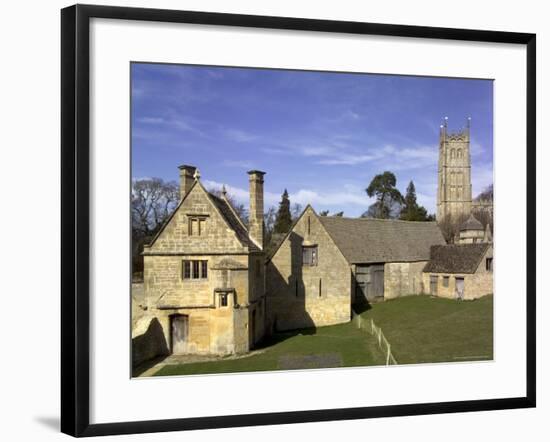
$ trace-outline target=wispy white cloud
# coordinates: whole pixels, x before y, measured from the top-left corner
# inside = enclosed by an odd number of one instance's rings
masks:
[[[198,128],[197,125],[185,120],[184,118],[169,118],[157,116],[145,116],[136,119],[137,125],[142,125],[163,128],[170,128],[181,131],[186,132],[191,132],[199,135],[204,136],[203,131]]]
[[[376,159],[377,157],[373,155],[339,155],[336,157],[319,160],[316,164],[329,165],[356,165],[370,162]]]
[[[354,206],[365,210],[374,200],[368,197],[362,188],[356,187],[344,186],[341,190],[328,192],[314,189],[309,189],[303,188],[289,193],[290,202],[300,204],[304,206],[310,203],[314,208],[331,206],[332,207],[345,207]],[[225,185],[228,194],[235,198],[239,203],[248,204],[249,200],[249,191],[239,187]],[[277,206],[281,198],[280,194],[272,192],[264,192],[264,202],[266,207],[273,206]],[[207,189],[222,189],[223,183],[211,180],[201,180]]]
[[[147,124],[162,124],[166,122],[166,120],[164,118],[160,117],[141,117],[137,119],[137,122]]]
[[[248,169],[253,169],[255,166],[253,162],[248,160],[224,160],[223,163],[225,166],[241,168]]]
[[[240,142],[250,142],[258,139],[258,136],[250,133],[243,130],[237,129],[227,129],[223,131],[225,136],[229,139],[233,141]]]

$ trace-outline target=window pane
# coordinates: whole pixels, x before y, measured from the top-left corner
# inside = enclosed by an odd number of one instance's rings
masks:
[[[310,249],[304,247],[303,250],[303,265],[310,265],[311,261],[311,253]]]
[[[183,261],[183,278],[186,279],[190,278],[191,276],[191,266],[189,261]]]
[[[201,261],[201,278],[206,278],[208,277],[207,262],[208,261]]]
[[[193,265],[193,276],[192,274],[193,279],[195,279],[199,278],[199,261],[192,261]]]

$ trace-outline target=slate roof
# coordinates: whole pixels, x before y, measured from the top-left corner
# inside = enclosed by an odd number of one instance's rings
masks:
[[[484,231],[484,228],[481,222],[474,217],[471,213],[469,217],[462,225],[461,224],[460,231],[473,230],[479,230]]]
[[[383,220],[368,218],[353,218],[320,216],[319,220],[349,263],[413,262],[418,261],[428,261],[430,257],[430,246],[446,244],[441,231],[435,222],[414,222],[395,220]]]
[[[216,196],[209,192],[208,194],[212,201],[216,206],[231,229],[234,230],[240,242],[249,248],[249,251],[258,251],[260,250],[250,238],[247,230],[237,216],[234,211],[230,206],[230,203],[223,199]]]
[[[474,273],[479,265],[490,244],[486,243],[473,243],[471,244],[459,244],[439,246],[440,245],[432,246],[430,260],[426,265],[423,271],[433,273]]]

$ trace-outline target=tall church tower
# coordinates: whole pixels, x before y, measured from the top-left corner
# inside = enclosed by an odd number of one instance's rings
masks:
[[[438,177],[437,210],[436,220],[440,221],[447,215],[456,218],[462,215],[469,215],[472,207],[471,165],[470,150],[470,118],[468,118],[466,128],[456,132],[448,132],[448,120],[445,116],[444,124],[440,126]]]

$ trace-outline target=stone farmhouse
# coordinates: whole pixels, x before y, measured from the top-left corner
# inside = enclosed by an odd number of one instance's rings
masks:
[[[419,294],[424,292],[422,272],[430,257],[430,246],[445,244],[441,231],[435,222],[413,222],[364,218],[353,218],[318,216],[311,206],[307,206],[290,231],[268,257],[266,264],[268,317],[270,329],[277,331],[342,323],[351,320],[351,305],[388,299],[408,294]]]
[[[202,184],[197,169],[192,166],[180,166],[180,202],[168,220],[149,245],[144,248],[144,286],[148,317],[159,323],[164,345],[155,344],[156,349],[135,350],[139,352],[157,353],[229,354],[247,352],[263,337],[266,312],[263,241],[264,236],[263,217],[263,171],[249,171],[250,203],[250,218],[248,229],[237,214],[224,193],[219,197],[207,191]]]

